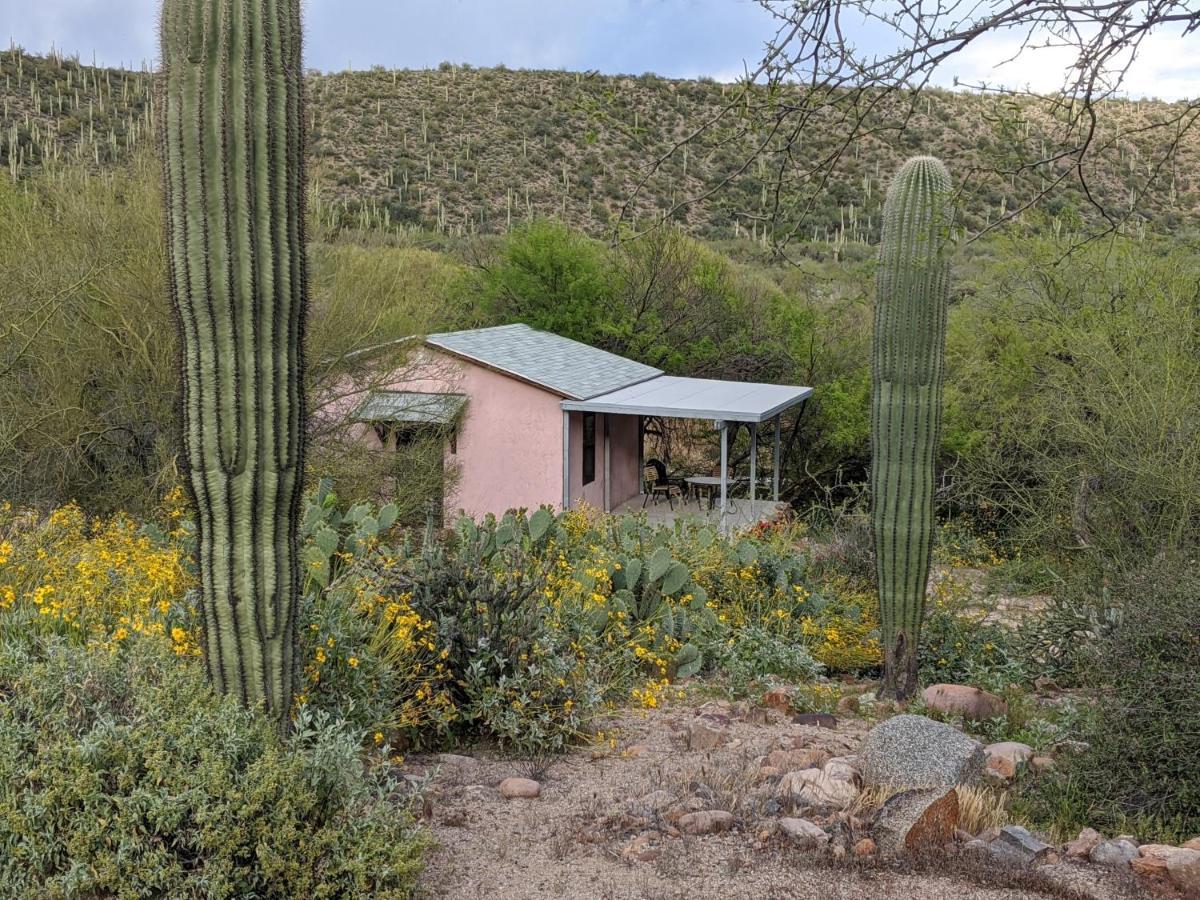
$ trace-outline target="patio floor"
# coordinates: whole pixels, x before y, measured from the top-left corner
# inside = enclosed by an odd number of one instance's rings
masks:
[[[664,498],[655,503],[652,498],[642,507],[644,496],[640,495],[615,508],[614,514],[644,514],[650,524],[672,524],[680,518],[719,526],[721,517],[719,507],[709,512],[706,502],[698,503],[695,499],[684,503],[676,498],[673,510]],[[754,500],[753,506],[748,498],[730,498],[726,521],[731,530],[741,530],[763,521],[770,521],[788,504],[761,499]]]

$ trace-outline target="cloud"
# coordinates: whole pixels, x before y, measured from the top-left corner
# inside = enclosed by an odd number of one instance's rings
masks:
[[[1062,90],[1078,55],[1071,47],[1046,47],[1023,50],[1017,59],[1012,58],[1021,50],[1019,40],[1005,35],[991,35],[976,42],[946,63],[939,71],[936,81],[944,85],[951,85],[956,76],[961,84],[972,85],[983,83],[1017,89],[1027,88],[1040,93],[1051,93]],[[1200,98],[1200,69],[1195,56],[1195,40],[1159,32],[1147,36],[1121,84],[1119,94],[1131,98],[1154,97],[1167,100]]]

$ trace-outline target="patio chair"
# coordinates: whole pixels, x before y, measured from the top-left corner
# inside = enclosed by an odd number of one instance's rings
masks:
[[[652,459],[646,462],[643,471],[644,496],[643,503],[643,509],[652,497],[656,505],[660,496],[665,496],[668,500],[669,506],[673,510],[673,501],[677,496],[683,503],[683,495],[679,484],[668,477],[666,466],[660,460]]]

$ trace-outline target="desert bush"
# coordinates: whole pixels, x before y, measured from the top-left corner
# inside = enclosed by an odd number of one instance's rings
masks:
[[[0,894],[12,898],[57,896],[292,897],[409,897],[425,841],[396,797],[400,790],[383,765],[364,767],[357,735],[329,719],[301,715],[291,739],[282,742],[268,718],[215,695],[206,683],[201,665],[174,655],[162,642],[138,635],[111,653],[74,645],[57,636],[28,635],[22,640],[9,639],[0,650],[0,807]]]
[[[1067,759],[1060,773],[1042,781],[1026,800],[1032,816],[1049,820],[1066,831],[1084,824],[1115,831],[1131,829],[1143,839],[1183,840],[1200,832],[1200,780],[1196,775],[1195,759],[1200,758],[1200,621],[1196,613],[1196,599],[1200,594],[1200,570],[1194,561],[1165,558],[1113,581],[1113,595],[1118,615],[1110,633],[1103,639],[1093,674],[1095,706],[1082,720],[1078,735],[1087,745],[1086,751]]]

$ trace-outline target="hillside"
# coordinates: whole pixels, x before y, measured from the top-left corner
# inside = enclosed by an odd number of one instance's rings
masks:
[[[519,71],[445,66],[433,71],[374,70],[311,76],[310,130],[317,213],[325,223],[412,224],[456,234],[499,231],[532,216],[552,215],[595,234],[607,229],[627,202],[626,222],[637,225],[668,214],[699,237],[762,235],[762,215],[769,209],[769,174],[780,158],[770,141],[766,155],[747,166],[748,151],[764,138],[752,117],[731,114],[652,171],[653,162],[729,104],[737,88],[718,83],[547,71]],[[1055,125],[1041,103],[936,90],[919,102],[904,136],[866,137],[850,146],[799,233],[801,238],[871,240],[886,180],[902,158],[920,151],[942,156],[964,184],[963,221],[974,230],[1023,204],[1047,183],[1045,172],[999,176],[1054,150]],[[32,57],[15,48],[0,54],[0,162],[13,178],[70,159],[106,166],[150,141],[152,81],[149,74],[88,67],[61,57]],[[1196,179],[1197,137],[1184,133],[1178,152],[1161,167],[1156,165],[1174,130],[1138,128],[1173,111],[1167,104],[1144,101],[1105,103],[1089,177],[1097,201],[1120,211],[1131,208],[1154,229],[1173,230],[1196,223],[1200,215],[1200,183]],[[792,158],[819,159],[833,150],[841,133],[833,126],[807,129]],[[1078,186],[1067,179],[1046,206],[1052,213],[1095,215]],[[708,194],[696,204],[681,201]]]

